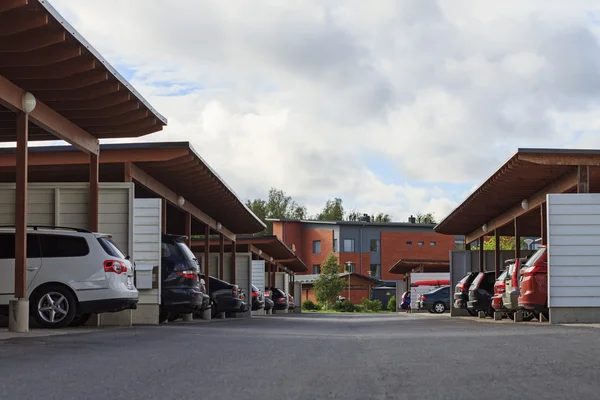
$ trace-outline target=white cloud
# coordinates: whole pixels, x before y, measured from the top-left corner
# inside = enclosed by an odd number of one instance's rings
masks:
[[[400,220],[417,211],[446,215],[466,193],[465,186],[481,182],[518,147],[560,147],[579,143],[590,146],[600,144],[592,132],[578,138],[573,132],[599,129],[595,110],[600,100],[600,51],[596,35],[600,32],[594,20],[600,9],[593,1],[534,0],[501,2],[412,0],[396,1],[294,1],[257,0],[248,2],[175,0],[166,4],[157,0],[51,1],[113,63],[133,70],[132,83],[170,120],[167,130],[142,140],[188,140],[242,197],[263,196],[271,185],[282,189],[307,204],[314,214],[327,198],[342,197],[347,205],[370,213],[387,212]],[[366,155],[384,162],[368,164]],[[463,183],[457,190],[447,183]]]

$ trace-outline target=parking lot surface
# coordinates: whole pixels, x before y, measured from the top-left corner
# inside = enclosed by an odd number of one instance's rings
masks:
[[[280,399],[432,399],[598,398],[600,394],[600,330],[594,328],[505,324],[484,324],[444,316],[392,314],[303,314],[274,316],[206,323],[182,323],[46,337],[19,338],[0,341],[0,399],[162,399],[192,398],[205,400],[227,398]]]

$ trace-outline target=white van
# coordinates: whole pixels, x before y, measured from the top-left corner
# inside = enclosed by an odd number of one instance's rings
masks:
[[[136,308],[138,300],[138,292],[133,283],[133,267],[128,259],[111,240],[111,235],[95,233],[79,229],[56,227],[28,227],[27,239],[26,286],[32,315],[39,325],[48,328],[58,328],[82,325],[88,320],[92,313],[114,312]],[[0,228],[0,313],[8,314],[8,301],[14,299],[15,255],[15,228]]]

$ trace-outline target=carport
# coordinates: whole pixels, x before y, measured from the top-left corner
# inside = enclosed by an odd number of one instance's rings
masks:
[[[125,241],[119,244],[132,254],[136,263],[149,263],[153,266],[159,263],[155,256],[149,257],[146,250],[147,243],[142,235],[148,233],[145,229],[155,229],[156,233],[186,235],[191,248],[191,237],[201,238],[201,242],[205,243],[216,237],[217,243],[236,242],[236,234],[260,232],[265,226],[247,207],[187,142],[156,143],[129,143],[100,145],[101,155],[99,159],[99,179],[102,184],[115,183],[130,184],[136,200],[131,206],[130,235],[133,236],[134,225],[139,225],[134,220],[134,214],[145,219],[156,217],[155,222],[144,223],[146,228],[136,227],[139,231],[129,245]],[[87,180],[87,157],[69,145],[30,148],[29,171],[31,182],[48,184],[82,182]],[[154,323],[155,306],[159,305],[159,285],[154,281],[153,287],[140,289],[140,306],[136,313],[142,315],[132,321]],[[15,149],[0,149],[0,182],[12,182],[15,174]],[[201,261],[202,265],[209,265],[209,252],[205,251]],[[157,199],[159,203],[141,204],[140,199]],[[104,229],[112,230],[112,225],[103,223]],[[231,247],[232,254],[235,261],[235,247]],[[143,306],[147,300],[148,307]],[[223,270],[222,262],[219,271]]]
[[[276,286],[295,297],[295,274],[308,271],[308,268],[289,247],[276,236],[238,236],[234,246],[230,243],[225,244],[214,240],[210,241],[209,252],[214,255],[212,263],[215,266],[218,262],[219,268],[213,268],[215,277],[237,284],[243,283],[238,280],[239,276],[234,273],[235,269],[231,267],[231,272],[228,276],[225,269],[220,260],[227,261],[226,253],[249,255],[251,261],[248,265],[253,271],[247,275],[252,277],[251,283],[260,288]],[[203,240],[192,240],[192,248],[194,252],[206,252],[207,248]]]
[[[28,141],[64,140],[82,152],[87,164],[86,180],[89,184],[89,229],[98,230],[98,197],[99,139],[137,137],[161,130],[166,121],[96,50],[45,1],[33,0],[11,0],[0,3],[0,128],[0,142],[17,142],[14,160],[15,204],[14,223],[16,231],[15,242],[15,300],[10,308],[9,330],[28,331],[28,302],[26,298],[26,248],[28,161]]]
[[[465,235],[465,248],[468,252],[473,244],[477,243],[479,271],[494,270],[497,277],[507,252],[500,250],[500,237],[515,237],[515,243],[520,244],[522,237],[538,237],[542,245],[548,245],[548,230],[551,226],[548,217],[547,201],[548,195],[571,193],[585,194],[600,192],[600,151],[596,150],[528,149],[520,149],[449,215],[435,227],[435,231],[442,234]],[[495,241],[492,264],[486,263],[483,247],[484,238],[493,236]],[[521,246],[517,244],[509,257],[517,258],[522,256]]]

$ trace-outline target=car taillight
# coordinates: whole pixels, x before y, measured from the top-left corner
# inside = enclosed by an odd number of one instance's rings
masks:
[[[280,297],[278,301],[281,302],[285,302],[286,300],[286,299],[282,297],[281,299]]]
[[[124,263],[120,261],[114,260],[108,260],[104,262],[104,268],[105,272],[112,272],[118,274],[125,273],[129,270],[128,269]]]
[[[424,301],[426,301],[426,297],[425,296],[421,296],[421,300]]]
[[[194,280],[198,278],[198,276],[196,272],[192,270],[187,270],[185,271],[177,271],[176,274],[181,277]]]
[[[233,286],[232,291],[232,293],[233,297],[237,297],[238,295],[238,293],[237,286]]]
[[[259,293],[257,292],[252,292],[252,297],[259,297]]]
[[[523,275],[528,276],[541,272],[541,269],[543,269],[539,266],[534,266],[523,270]]]
[[[520,266],[520,260],[517,259],[515,262],[514,269],[511,276],[511,286],[512,284],[513,288],[517,288],[518,286],[518,280],[517,275],[519,274]]]

